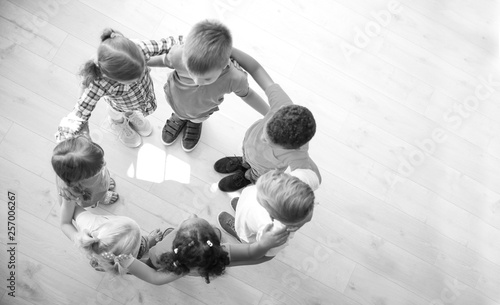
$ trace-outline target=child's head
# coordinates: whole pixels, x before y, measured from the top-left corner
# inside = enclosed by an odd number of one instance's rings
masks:
[[[98,262],[99,266],[114,274],[123,274],[125,271],[119,263],[118,258],[121,254],[136,256],[139,250],[141,241],[141,233],[138,224],[133,220],[127,217],[117,217],[101,225],[93,231],[83,230],[78,234],[75,240],[76,244],[84,250],[88,254],[89,258],[94,259]]]
[[[59,177],[68,185],[91,177],[97,174],[102,168],[105,163],[104,158],[104,151],[99,145],[93,142],[88,138],[84,136],[79,136],[67,139],[61,142],[54,148],[51,162],[54,170]]]
[[[273,170],[261,176],[256,182],[257,192],[257,200],[268,212],[271,217],[279,221],[288,227],[288,231],[295,231],[311,220],[315,203],[315,196],[313,191],[309,185],[298,178],[278,170]]]
[[[197,85],[207,85],[216,81],[224,68],[228,64],[232,48],[232,37],[228,28],[217,20],[205,20],[196,24],[189,33],[186,38],[183,51],[183,60],[188,71]]]
[[[228,254],[221,248],[219,236],[211,225],[205,220],[194,216],[182,222],[178,229],[176,236],[172,244],[172,252],[163,253],[160,257],[161,270],[165,270],[179,274],[186,274],[190,272],[191,268],[197,268],[199,274],[209,283],[209,276],[217,276],[222,274],[229,263]]]
[[[278,145],[286,149],[297,149],[309,142],[315,134],[316,128],[316,123],[312,113],[305,107],[298,105],[289,105],[281,108],[275,113],[267,123],[265,129],[264,140],[270,141],[273,144]]]
[[[146,64],[145,58],[143,53],[137,45],[129,39],[123,36],[121,33],[108,28],[104,30],[101,36],[101,43],[98,48],[97,53],[97,59],[94,61],[88,61],[79,73],[84,77],[83,85],[86,87],[94,80],[102,76],[126,84],[131,83],[140,79],[143,75],[145,70]]]

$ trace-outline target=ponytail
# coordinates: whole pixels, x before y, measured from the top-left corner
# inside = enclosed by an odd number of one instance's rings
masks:
[[[107,29],[104,29],[102,34],[101,35],[101,42],[103,42],[108,39],[118,37],[124,37],[124,35],[120,32],[114,30],[110,28],[105,28]]]
[[[83,66],[81,68],[79,72],[79,75],[83,78],[82,83],[82,84],[84,88],[88,87],[91,83],[101,78],[102,74],[101,70],[98,65],[97,60],[90,60],[86,62],[85,62]]]

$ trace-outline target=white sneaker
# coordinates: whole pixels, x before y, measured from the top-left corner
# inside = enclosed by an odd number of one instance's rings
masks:
[[[117,133],[119,139],[125,146],[133,148],[140,146],[142,143],[142,139],[140,135],[130,126],[128,118],[124,117],[122,122],[119,123],[111,119],[111,129]]]
[[[139,113],[134,111],[133,113],[127,116],[130,122],[130,126],[140,135],[144,137],[148,136],[152,133],[153,129],[150,123],[143,115]]]

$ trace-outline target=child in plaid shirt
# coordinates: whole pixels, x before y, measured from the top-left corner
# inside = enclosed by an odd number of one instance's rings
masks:
[[[144,117],[154,112],[157,107],[150,71],[146,64],[150,57],[168,53],[176,42],[172,36],[167,39],[144,41],[132,41],[113,29],[105,29],[101,37],[101,42],[96,59],[87,61],[81,69],[80,74],[83,78],[82,86],[83,90],[82,94],[71,113],[62,119],[55,137],[58,142],[88,130],[88,120],[99,99],[103,98],[109,105],[109,113],[112,123],[111,127],[118,133],[119,140],[128,147],[138,147],[142,142],[141,136],[149,136],[152,131],[152,126]]]

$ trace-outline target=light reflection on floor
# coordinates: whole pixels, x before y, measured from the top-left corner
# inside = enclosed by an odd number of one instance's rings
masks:
[[[141,147],[139,149],[136,165],[131,164],[127,171],[127,176],[133,178],[139,179],[156,183],[160,183],[166,180],[171,180],[186,184],[190,183],[191,166],[187,163],[176,157],[170,154],[168,154],[162,149],[148,143],[146,143]]]

